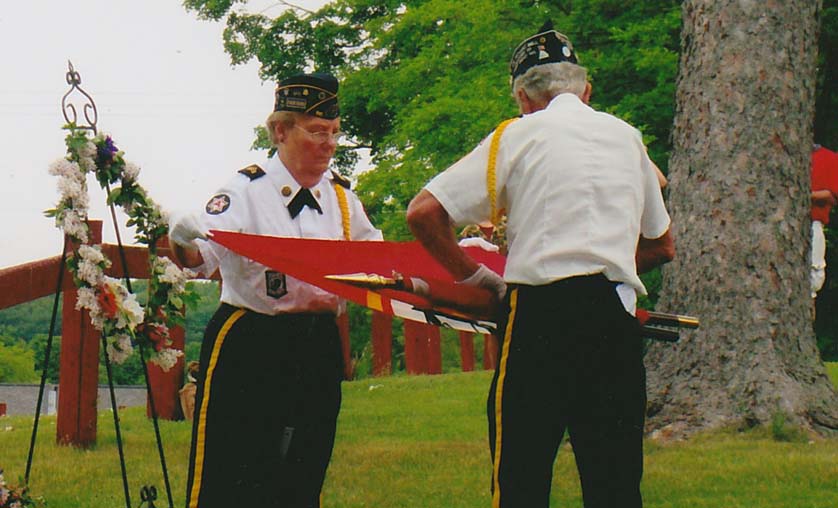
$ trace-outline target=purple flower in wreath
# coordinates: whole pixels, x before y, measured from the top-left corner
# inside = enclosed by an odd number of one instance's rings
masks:
[[[97,148],[97,157],[100,162],[107,164],[112,162],[114,154],[118,152],[118,148],[114,144],[113,140],[110,136],[106,136],[103,143],[99,144]]]

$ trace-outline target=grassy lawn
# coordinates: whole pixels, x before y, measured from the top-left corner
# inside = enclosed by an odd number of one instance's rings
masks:
[[[328,508],[448,508],[489,506],[490,459],[486,440],[485,403],[490,377],[488,371],[431,376],[378,378],[346,383],[337,443],[324,491],[324,506]],[[838,507],[838,438],[776,442],[770,429],[757,429],[746,433],[720,432],[699,435],[685,442],[666,444],[647,442],[645,475],[642,488],[647,508],[833,508]],[[94,449],[84,450],[55,446],[55,417],[42,418],[31,479],[33,492],[46,498],[50,508],[109,508],[125,506],[111,414],[104,410],[99,417],[99,442]],[[153,483],[159,491],[158,507],[167,506],[152,427],[140,407],[121,411],[132,506],[139,506],[139,487]],[[23,475],[31,430],[31,417],[5,417],[0,420],[0,462],[10,483]],[[190,426],[187,422],[160,422],[176,507],[183,506]],[[581,507],[581,495],[571,450],[563,444],[555,464],[551,507]],[[838,364],[829,365],[831,376],[838,383]]]

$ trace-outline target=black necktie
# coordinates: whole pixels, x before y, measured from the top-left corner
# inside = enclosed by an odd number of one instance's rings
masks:
[[[290,202],[288,205],[288,209],[292,218],[296,218],[304,206],[308,206],[313,209],[316,209],[322,216],[323,212],[320,206],[308,188],[302,187]]]

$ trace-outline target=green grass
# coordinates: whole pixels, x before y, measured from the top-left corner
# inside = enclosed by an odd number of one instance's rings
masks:
[[[486,436],[485,403],[490,377],[488,371],[431,376],[378,378],[346,383],[335,451],[324,490],[325,508],[448,508],[489,506],[490,461]],[[647,442],[645,474],[642,487],[646,508],[835,508],[838,504],[838,438],[781,442],[774,440],[771,427],[743,433],[729,431],[700,434],[685,442],[666,444]],[[98,422],[99,440],[95,449],[83,450],[55,445],[55,417],[42,418],[31,480],[33,492],[46,498],[50,508],[109,508],[125,506],[111,413],[102,411]],[[132,506],[139,506],[139,488],[144,484],[155,484],[159,492],[158,508],[167,506],[151,422],[146,419],[142,407],[121,411]],[[6,479],[11,482],[24,474],[32,417],[7,417],[0,419],[0,466],[6,469]],[[190,426],[187,422],[160,422],[176,507],[183,506]],[[581,507],[581,495],[571,450],[563,444],[556,460],[551,507]],[[828,366],[833,380],[838,381],[838,363]]]
[[[824,365],[826,365],[827,372],[833,383],[836,389],[838,389],[838,362],[828,362]]]

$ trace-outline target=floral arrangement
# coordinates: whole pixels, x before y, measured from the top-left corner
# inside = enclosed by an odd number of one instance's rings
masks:
[[[7,485],[3,476],[3,470],[0,468],[0,508],[18,508],[35,507],[39,505],[46,505],[42,498],[33,498],[29,492],[28,487],[24,486],[19,487]]]
[[[183,353],[170,347],[169,325],[178,325],[184,322],[183,306],[194,301],[195,295],[186,290],[186,281],[195,274],[188,270],[182,270],[169,259],[157,257],[157,242],[168,230],[166,215],[137,182],[139,167],[123,159],[123,152],[116,147],[110,136],[99,134],[91,138],[87,130],[69,124],[63,128],[70,131],[66,138],[67,156],[51,164],[49,172],[59,178],[58,187],[61,197],[55,208],[45,212],[47,216],[55,218],[56,224],[77,246],[68,258],[67,265],[78,288],[77,309],[88,310],[92,325],[106,337],[108,356],[113,363],[122,363],[133,353],[135,343],[152,352],[148,360],[166,370],[172,368]],[[147,246],[150,260],[150,274],[147,303],[144,309],[121,281],[104,275],[111,263],[98,246],[89,245],[89,230],[86,222],[89,203],[86,180],[89,173],[93,173],[102,188],[108,191],[108,204],[120,205],[129,217],[128,225],[136,226],[136,240]]]

